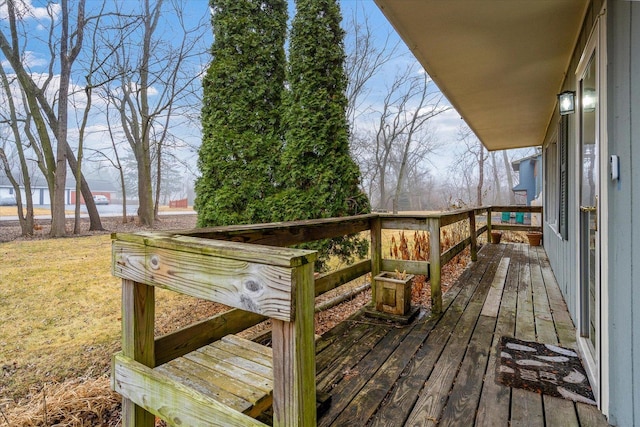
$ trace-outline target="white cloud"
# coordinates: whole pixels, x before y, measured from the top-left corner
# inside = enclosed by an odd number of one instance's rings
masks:
[[[22,20],[33,19],[39,20],[44,19],[50,19],[52,16],[55,21],[58,18],[61,12],[61,6],[57,3],[52,3],[42,7],[34,6],[31,0],[18,0],[14,2],[17,17]],[[0,6],[0,19],[8,19],[7,3],[3,2]]]
[[[39,56],[36,52],[30,51],[25,51],[23,54],[22,64],[27,68],[30,68],[36,66],[43,66],[47,64],[47,61],[43,58]]]

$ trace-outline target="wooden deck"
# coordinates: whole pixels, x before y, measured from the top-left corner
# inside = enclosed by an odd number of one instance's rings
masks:
[[[479,254],[478,259],[446,294],[443,301],[443,315],[437,319],[429,319],[424,316],[405,326],[393,325],[359,314],[325,334],[317,343],[317,388],[333,396],[331,406],[318,420],[318,426],[429,426],[433,425],[480,426],[607,426],[605,418],[595,407],[495,384],[496,345],[501,336],[505,335],[575,348],[575,330],[543,249],[521,244],[485,245]]]

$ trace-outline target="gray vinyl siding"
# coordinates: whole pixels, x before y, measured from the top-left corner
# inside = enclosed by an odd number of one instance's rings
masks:
[[[610,382],[610,423],[621,426],[640,426],[640,247],[636,243],[640,237],[640,134],[640,2],[613,0],[608,3],[607,21],[608,85],[608,140],[609,152],[620,156],[621,179],[617,184],[606,178],[609,194],[608,212],[609,234],[606,239],[609,246],[609,286]]]
[[[609,423],[621,426],[640,425],[640,278],[639,267],[634,268],[634,260],[640,260],[640,249],[633,242],[640,240],[640,167],[630,167],[639,164],[640,156],[640,3],[621,0],[610,0],[607,6],[607,69],[608,153],[620,155],[621,183],[612,183],[608,177],[602,177],[603,184],[608,186],[608,218],[609,234],[603,238],[609,249],[608,287],[609,291]],[[569,233],[567,241],[561,238],[558,228],[545,224],[545,247],[557,280],[574,321],[578,318],[577,296],[579,279],[576,263],[576,223],[579,215],[575,192],[575,180],[577,163],[575,125],[576,115],[571,115],[569,126]],[[576,88],[575,71],[602,3],[595,0],[586,15],[582,32],[578,40],[563,89],[572,90]],[[558,115],[550,125],[545,145],[558,138]],[[546,178],[546,185],[559,185]]]
[[[608,245],[608,281],[609,344],[609,422],[619,427],[640,425],[640,245],[634,242],[640,242],[640,2],[621,0],[608,0],[607,5],[607,80],[606,85],[607,107],[607,134],[608,154],[617,154],[620,159],[620,182],[612,182],[607,175],[602,178],[602,185],[608,187],[608,216],[602,220],[607,221],[609,234],[602,237],[604,244]],[[553,227],[545,223],[545,249],[573,319],[577,320],[578,269],[576,265],[576,223],[579,214],[575,194],[575,180],[577,163],[575,126],[576,114],[570,117],[569,154],[569,236],[564,241]],[[576,90],[575,71],[596,17],[602,6],[602,1],[594,0],[586,16],[582,32],[578,40],[563,89]],[[545,145],[557,138],[558,115],[552,119]],[[558,185],[546,179],[546,185]]]

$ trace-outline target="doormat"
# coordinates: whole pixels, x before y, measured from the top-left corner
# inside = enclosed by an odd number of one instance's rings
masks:
[[[572,350],[553,345],[519,340],[511,337],[503,336],[500,340],[498,348],[499,357],[497,361],[496,372],[496,382],[505,386],[519,388],[539,393],[563,398],[593,405],[597,405],[585,371],[577,353]]]

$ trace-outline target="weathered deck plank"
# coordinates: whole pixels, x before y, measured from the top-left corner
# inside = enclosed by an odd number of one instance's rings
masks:
[[[499,258],[495,253],[485,253],[480,254],[479,259],[490,258],[492,259],[484,264],[478,263],[468,270],[460,282],[465,284],[459,288],[459,293],[451,307],[446,307],[444,314],[438,323],[438,327],[433,330],[426,339],[423,346],[415,355],[414,362],[409,364],[402,376],[397,382],[384,407],[379,410],[372,422],[371,426],[393,426],[405,420],[409,415],[418,397],[418,393],[431,373],[451,334],[452,329],[456,325],[474,290],[487,269],[489,264]]]
[[[517,302],[517,290],[519,278],[519,270],[514,263],[510,267],[506,278],[499,312],[493,339],[490,349],[490,354],[477,413],[475,426],[490,426],[509,425],[510,389],[495,383],[495,368],[497,357],[497,346],[501,336],[506,335],[513,336],[515,331],[515,317]]]
[[[544,282],[543,273],[543,269],[540,263],[540,253],[537,248],[530,250],[530,262],[534,308],[534,313],[537,337],[540,342],[552,344],[559,344],[556,329],[551,312],[547,289]],[[548,425],[562,425],[568,427],[578,427],[579,423],[575,408],[574,403],[568,400],[546,395],[543,398],[545,422]]]
[[[346,326],[342,324],[326,334],[318,343],[317,380],[332,397],[331,408],[317,420],[319,426],[475,425],[480,426],[508,425],[537,426],[607,426],[605,418],[595,407],[504,386],[495,382],[496,346],[501,336],[508,335],[527,340],[551,343],[575,347],[575,330],[543,249],[520,244],[484,245],[478,256],[478,262],[473,264],[443,298],[443,313],[441,317],[423,318],[401,327],[371,320],[361,315]]]
[[[482,278],[474,296],[465,309],[460,320],[453,331],[452,336],[435,366],[431,375],[421,390],[421,394],[408,419],[406,424],[424,426],[436,424],[439,419],[449,391],[455,380],[464,352],[459,350],[467,347],[490,286],[497,267],[496,263],[490,264]]]

